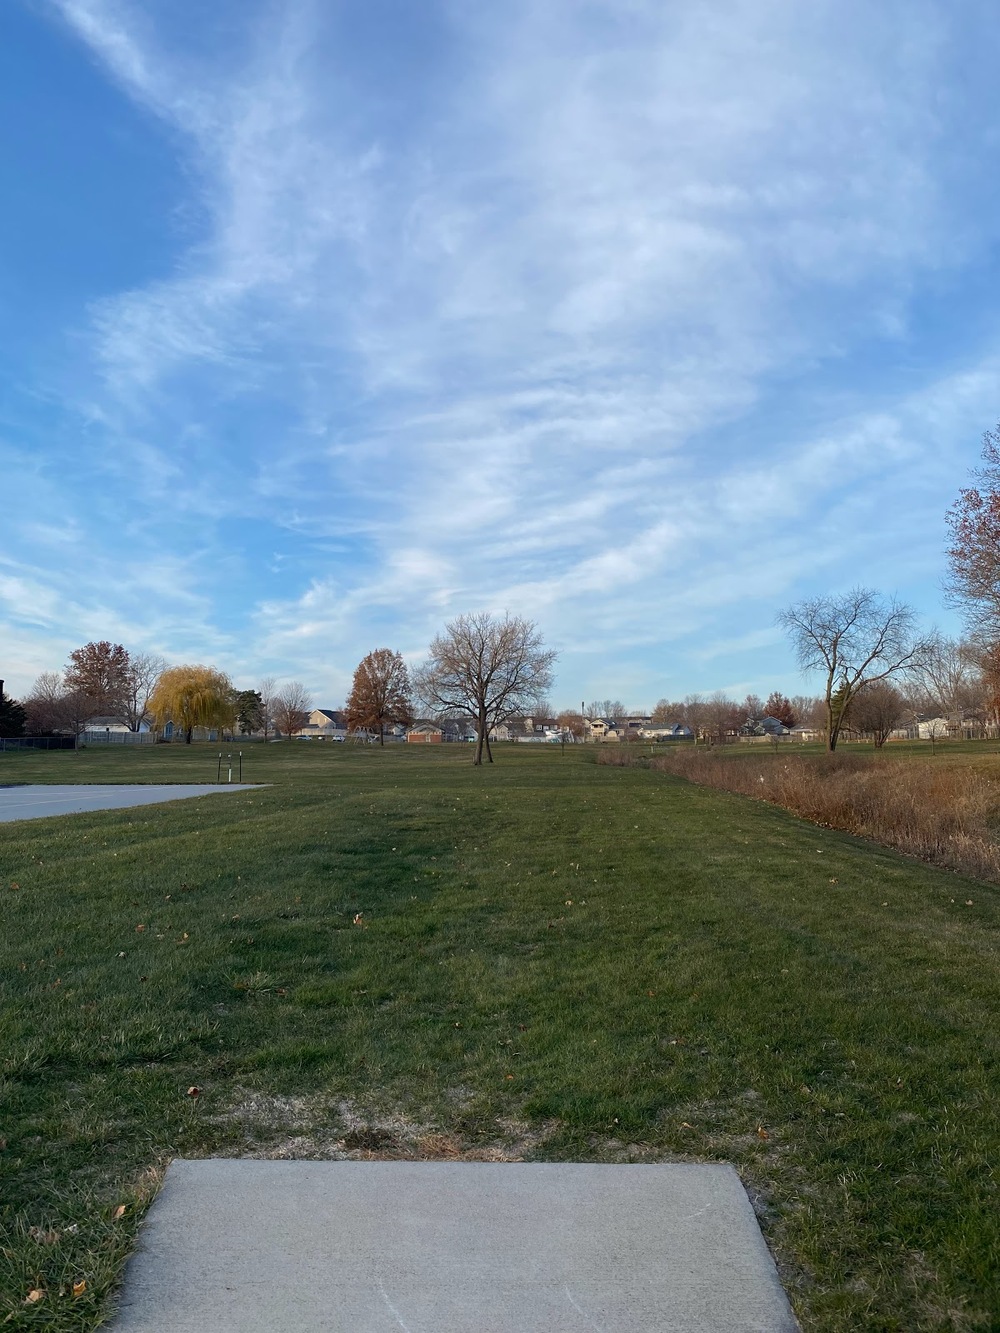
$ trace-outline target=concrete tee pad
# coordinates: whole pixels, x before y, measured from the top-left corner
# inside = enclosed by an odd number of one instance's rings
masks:
[[[737,1172],[725,1165],[486,1164],[482,1163],[180,1160],[171,1164],[127,1270],[115,1333],[479,1333],[789,1333],[798,1328]]]
[[[128,808],[218,793],[251,790],[262,784],[235,784],[198,784],[46,785],[40,784],[0,787],[0,823],[109,809]]]

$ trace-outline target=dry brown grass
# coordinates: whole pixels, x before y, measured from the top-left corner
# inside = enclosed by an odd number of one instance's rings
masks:
[[[699,783],[768,801],[816,823],[866,837],[908,854],[985,880],[1000,883],[1000,842],[996,839],[1000,805],[1000,784],[975,767],[945,762],[851,754],[808,755],[756,752],[696,751],[686,749],[646,758],[623,751],[599,752],[598,763],[630,766],[637,763]]]

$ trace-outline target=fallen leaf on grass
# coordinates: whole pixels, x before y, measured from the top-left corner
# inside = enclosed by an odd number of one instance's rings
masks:
[[[82,1279],[73,1283],[72,1292],[74,1298],[81,1296],[87,1291],[87,1284],[86,1280]]]
[[[187,1090],[186,1095],[191,1098],[196,1098],[200,1096],[201,1092],[201,1088],[192,1084]]]
[[[24,1300],[24,1305],[30,1305],[36,1303],[44,1298],[46,1292],[41,1288],[34,1288],[28,1292]]]
[[[757,1136],[763,1140],[769,1140],[769,1132],[761,1125],[757,1125]]]
[[[126,1204],[121,1204],[116,1209],[113,1216],[114,1220],[118,1220],[123,1217],[126,1211]]]
[[[37,1244],[50,1245],[56,1244],[60,1238],[60,1233],[53,1229],[47,1229],[37,1226],[33,1226],[29,1228],[29,1235]]]
[[[687,1122],[681,1122],[680,1127],[684,1128],[693,1129],[694,1126]]]

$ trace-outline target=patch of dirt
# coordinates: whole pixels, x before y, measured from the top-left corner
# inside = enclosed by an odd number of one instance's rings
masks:
[[[334,1101],[319,1094],[306,1097],[274,1096],[257,1092],[246,1092],[242,1099],[215,1117],[219,1122],[238,1123],[243,1128],[247,1149],[245,1156],[258,1159],[367,1160],[437,1160],[507,1162],[525,1161],[558,1127],[556,1120],[533,1126],[515,1119],[498,1119],[495,1135],[486,1142],[473,1140],[434,1124],[413,1120],[399,1111],[387,1112],[361,1106],[349,1100]]]

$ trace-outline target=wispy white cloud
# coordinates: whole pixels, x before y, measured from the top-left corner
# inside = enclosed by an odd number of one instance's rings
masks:
[[[123,91],[164,126],[184,161],[202,229],[169,270],[126,292],[109,292],[89,315],[100,387],[82,389],[111,501],[142,475],[151,587],[134,568],[125,628],[251,669],[289,667],[319,690],[339,688],[374,636],[416,653],[445,616],[475,605],[535,614],[561,647],[569,693],[617,693],[595,656],[656,696],[663,652],[696,662],[704,641],[740,644],[801,586],[920,567],[926,583],[939,542],[926,517],[944,506],[961,439],[977,434],[998,382],[991,346],[972,346],[913,377],[906,358],[918,334],[917,297],[981,261],[993,227],[964,216],[975,163],[952,150],[971,136],[996,158],[954,78],[957,44],[989,35],[985,13],[973,34],[940,2],[800,5],[791,0],[725,0],[719,5],[524,0],[499,10],[447,4],[433,10],[441,47],[391,81],[368,68],[333,12],[307,2],[239,9],[239,41],[207,51],[167,6],[108,0],[53,0],[54,7]],[[886,365],[885,383],[860,387],[872,359]],[[241,610],[216,622],[235,585]],[[259,562],[246,534],[264,524]],[[290,543],[275,561],[274,528]]]

